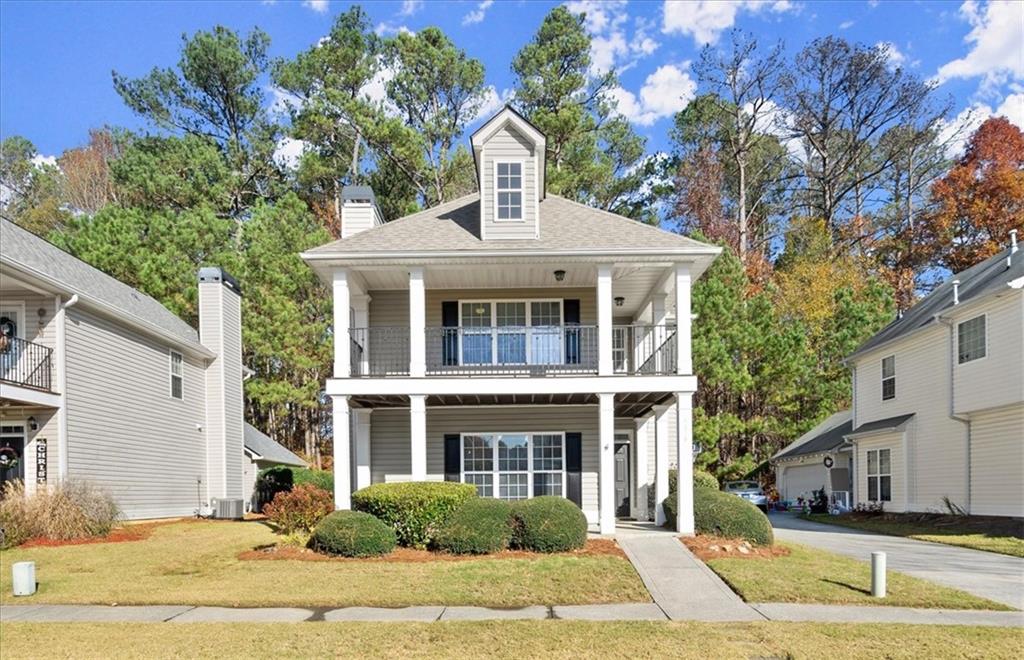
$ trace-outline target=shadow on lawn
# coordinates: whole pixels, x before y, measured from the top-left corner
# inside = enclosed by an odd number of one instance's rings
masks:
[[[854,591],[870,596],[871,594],[870,590],[861,588],[848,583],[836,580],[822,578],[822,582],[823,582],[847,588]]]

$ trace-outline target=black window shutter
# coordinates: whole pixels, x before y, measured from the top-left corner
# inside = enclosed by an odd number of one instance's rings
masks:
[[[566,448],[565,464],[566,468],[566,492],[567,498],[578,506],[582,508],[582,434],[578,432],[567,432],[565,436]]]
[[[461,466],[460,465],[460,434],[444,434],[444,465],[445,481],[460,481]]]
[[[458,301],[442,301],[442,324],[443,328],[442,363],[447,366],[456,365],[458,362],[458,328],[459,323],[458,314]]]
[[[566,328],[565,333],[565,364],[580,364],[580,330],[577,328]],[[580,299],[563,299],[563,323],[567,326],[580,326]]]

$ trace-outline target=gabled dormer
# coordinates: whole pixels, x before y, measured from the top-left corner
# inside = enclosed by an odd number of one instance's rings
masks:
[[[508,105],[470,136],[480,191],[480,235],[483,240],[516,239],[539,239],[539,204],[545,195],[544,182],[546,137],[535,126]]]

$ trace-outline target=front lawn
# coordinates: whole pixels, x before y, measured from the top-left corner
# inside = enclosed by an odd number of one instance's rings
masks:
[[[140,541],[49,547],[21,548],[0,553],[0,603],[186,604],[236,606],[276,606],[341,607],[345,606],[470,605],[504,607],[533,605],[649,602],[650,597],[630,563],[621,556],[560,554],[510,558],[477,558],[443,561],[333,560],[329,561],[273,560],[239,560],[240,553],[277,542],[278,537],[260,522],[188,522],[156,526],[151,537]],[[37,596],[15,599],[11,596],[10,563],[34,559],[40,586]]]
[[[954,516],[935,514],[892,514],[861,516],[854,514],[835,516],[824,514],[813,514],[805,516],[808,520],[837,525],[878,533],[940,543],[1024,558],[1024,524],[1019,519],[966,516]]]
[[[769,558],[710,558],[706,563],[747,602],[781,602],[896,606],[927,608],[1013,610],[1005,605],[974,596],[965,592],[895,572],[889,570],[887,579],[888,595],[883,600],[870,596],[870,563],[795,544],[778,544],[790,551],[789,555]]]
[[[776,623],[710,624],[691,622],[588,622],[547,620],[533,621],[413,623],[325,623],[259,624],[258,631],[250,624],[46,624],[6,623],[4,629],[4,658],[107,657],[131,658],[232,657],[448,657],[553,658],[606,657],[738,658],[770,657],[827,658],[918,658],[941,657],[1001,658],[1017,657],[1024,642],[1024,630],[959,626]]]

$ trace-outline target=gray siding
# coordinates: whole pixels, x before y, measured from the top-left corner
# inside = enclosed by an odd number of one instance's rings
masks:
[[[73,308],[67,311],[68,463],[69,477],[89,480],[110,491],[128,518],[150,518],[189,515],[198,507],[197,480],[206,474],[206,436],[196,427],[204,425],[204,399],[203,362],[184,357],[184,400],[173,399],[169,392],[169,346],[133,332],[109,320]],[[55,451],[51,459],[51,475],[56,473]],[[49,442],[55,449],[56,437]]]
[[[482,187],[481,217],[483,236],[486,240],[497,239],[529,239],[537,237],[537,225],[536,208],[538,200],[537,193],[537,160],[534,147],[530,141],[508,124],[492,136],[483,146],[481,181]],[[521,221],[495,221],[495,164],[502,161],[521,161],[523,165],[523,217]]]

